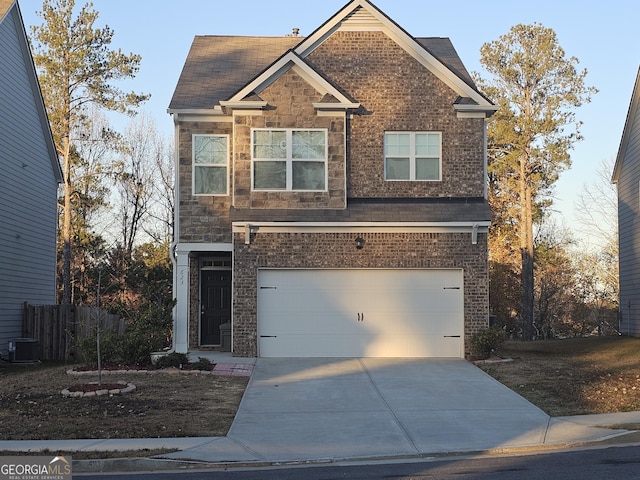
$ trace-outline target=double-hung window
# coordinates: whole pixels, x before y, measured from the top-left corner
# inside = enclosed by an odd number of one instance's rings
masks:
[[[193,191],[194,195],[228,195],[229,136],[227,135],[199,135],[193,135]]]
[[[253,129],[252,137],[253,190],[315,191],[327,191],[327,130],[323,129]]]
[[[398,181],[438,181],[442,179],[441,166],[441,156],[442,145],[440,132],[385,132],[384,144],[385,180]]]

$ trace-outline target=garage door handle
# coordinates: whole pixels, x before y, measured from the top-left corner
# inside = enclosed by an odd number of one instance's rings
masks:
[[[462,336],[458,335],[445,335],[444,338],[459,338]]]
[[[264,338],[277,338],[277,336],[273,335],[262,335],[259,337]]]
[[[357,313],[357,321],[359,322],[363,322],[364,320],[364,313]]]
[[[460,290],[460,287],[443,287],[443,289],[448,290]]]

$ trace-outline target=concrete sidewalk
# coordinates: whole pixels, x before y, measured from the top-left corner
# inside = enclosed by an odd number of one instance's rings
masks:
[[[640,422],[640,412],[585,416],[551,418],[539,409],[468,362],[458,359],[365,359],[259,359],[253,369],[253,373],[233,424],[226,437],[198,438],[23,441],[0,441],[0,450],[20,452],[61,451],[117,451],[166,448],[179,450],[161,457],[167,460],[212,463],[260,463],[352,460],[391,457],[410,457],[438,454],[570,446],[603,440],[628,433],[622,429],[602,428],[606,426]]]

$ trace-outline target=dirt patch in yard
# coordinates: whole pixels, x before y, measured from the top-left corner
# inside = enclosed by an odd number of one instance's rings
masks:
[[[75,398],[62,396],[62,390],[97,381],[97,375],[73,376],[66,373],[73,365],[52,365],[26,366],[2,364],[0,368],[0,440],[111,438],[149,438],[211,436],[225,436],[231,426],[249,377],[241,377],[172,373],[110,375],[102,382],[112,384],[123,381],[135,384],[135,391],[122,395],[109,395]]]

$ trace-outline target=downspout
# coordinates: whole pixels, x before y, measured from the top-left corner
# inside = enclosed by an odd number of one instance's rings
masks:
[[[174,122],[174,208],[173,231],[173,237],[170,249],[170,255],[173,271],[172,298],[174,302],[172,310],[173,329],[172,342],[170,353],[175,351],[175,346],[177,326],[178,309],[176,300],[177,298],[177,274],[178,270],[176,249],[179,242],[180,234],[179,214],[180,204],[179,200],[180,196],[179,168],[179,126],[176,114],[172,114]]]
[[[484,174],[484,199],[488,201],[488,184],[489,180],[488,175],[488,149],[487,145],[488,139],[488,132],[487,134],[488,126],[488,118],[484,120],[483,137],[483,154],[484,158],[483,162]]]

